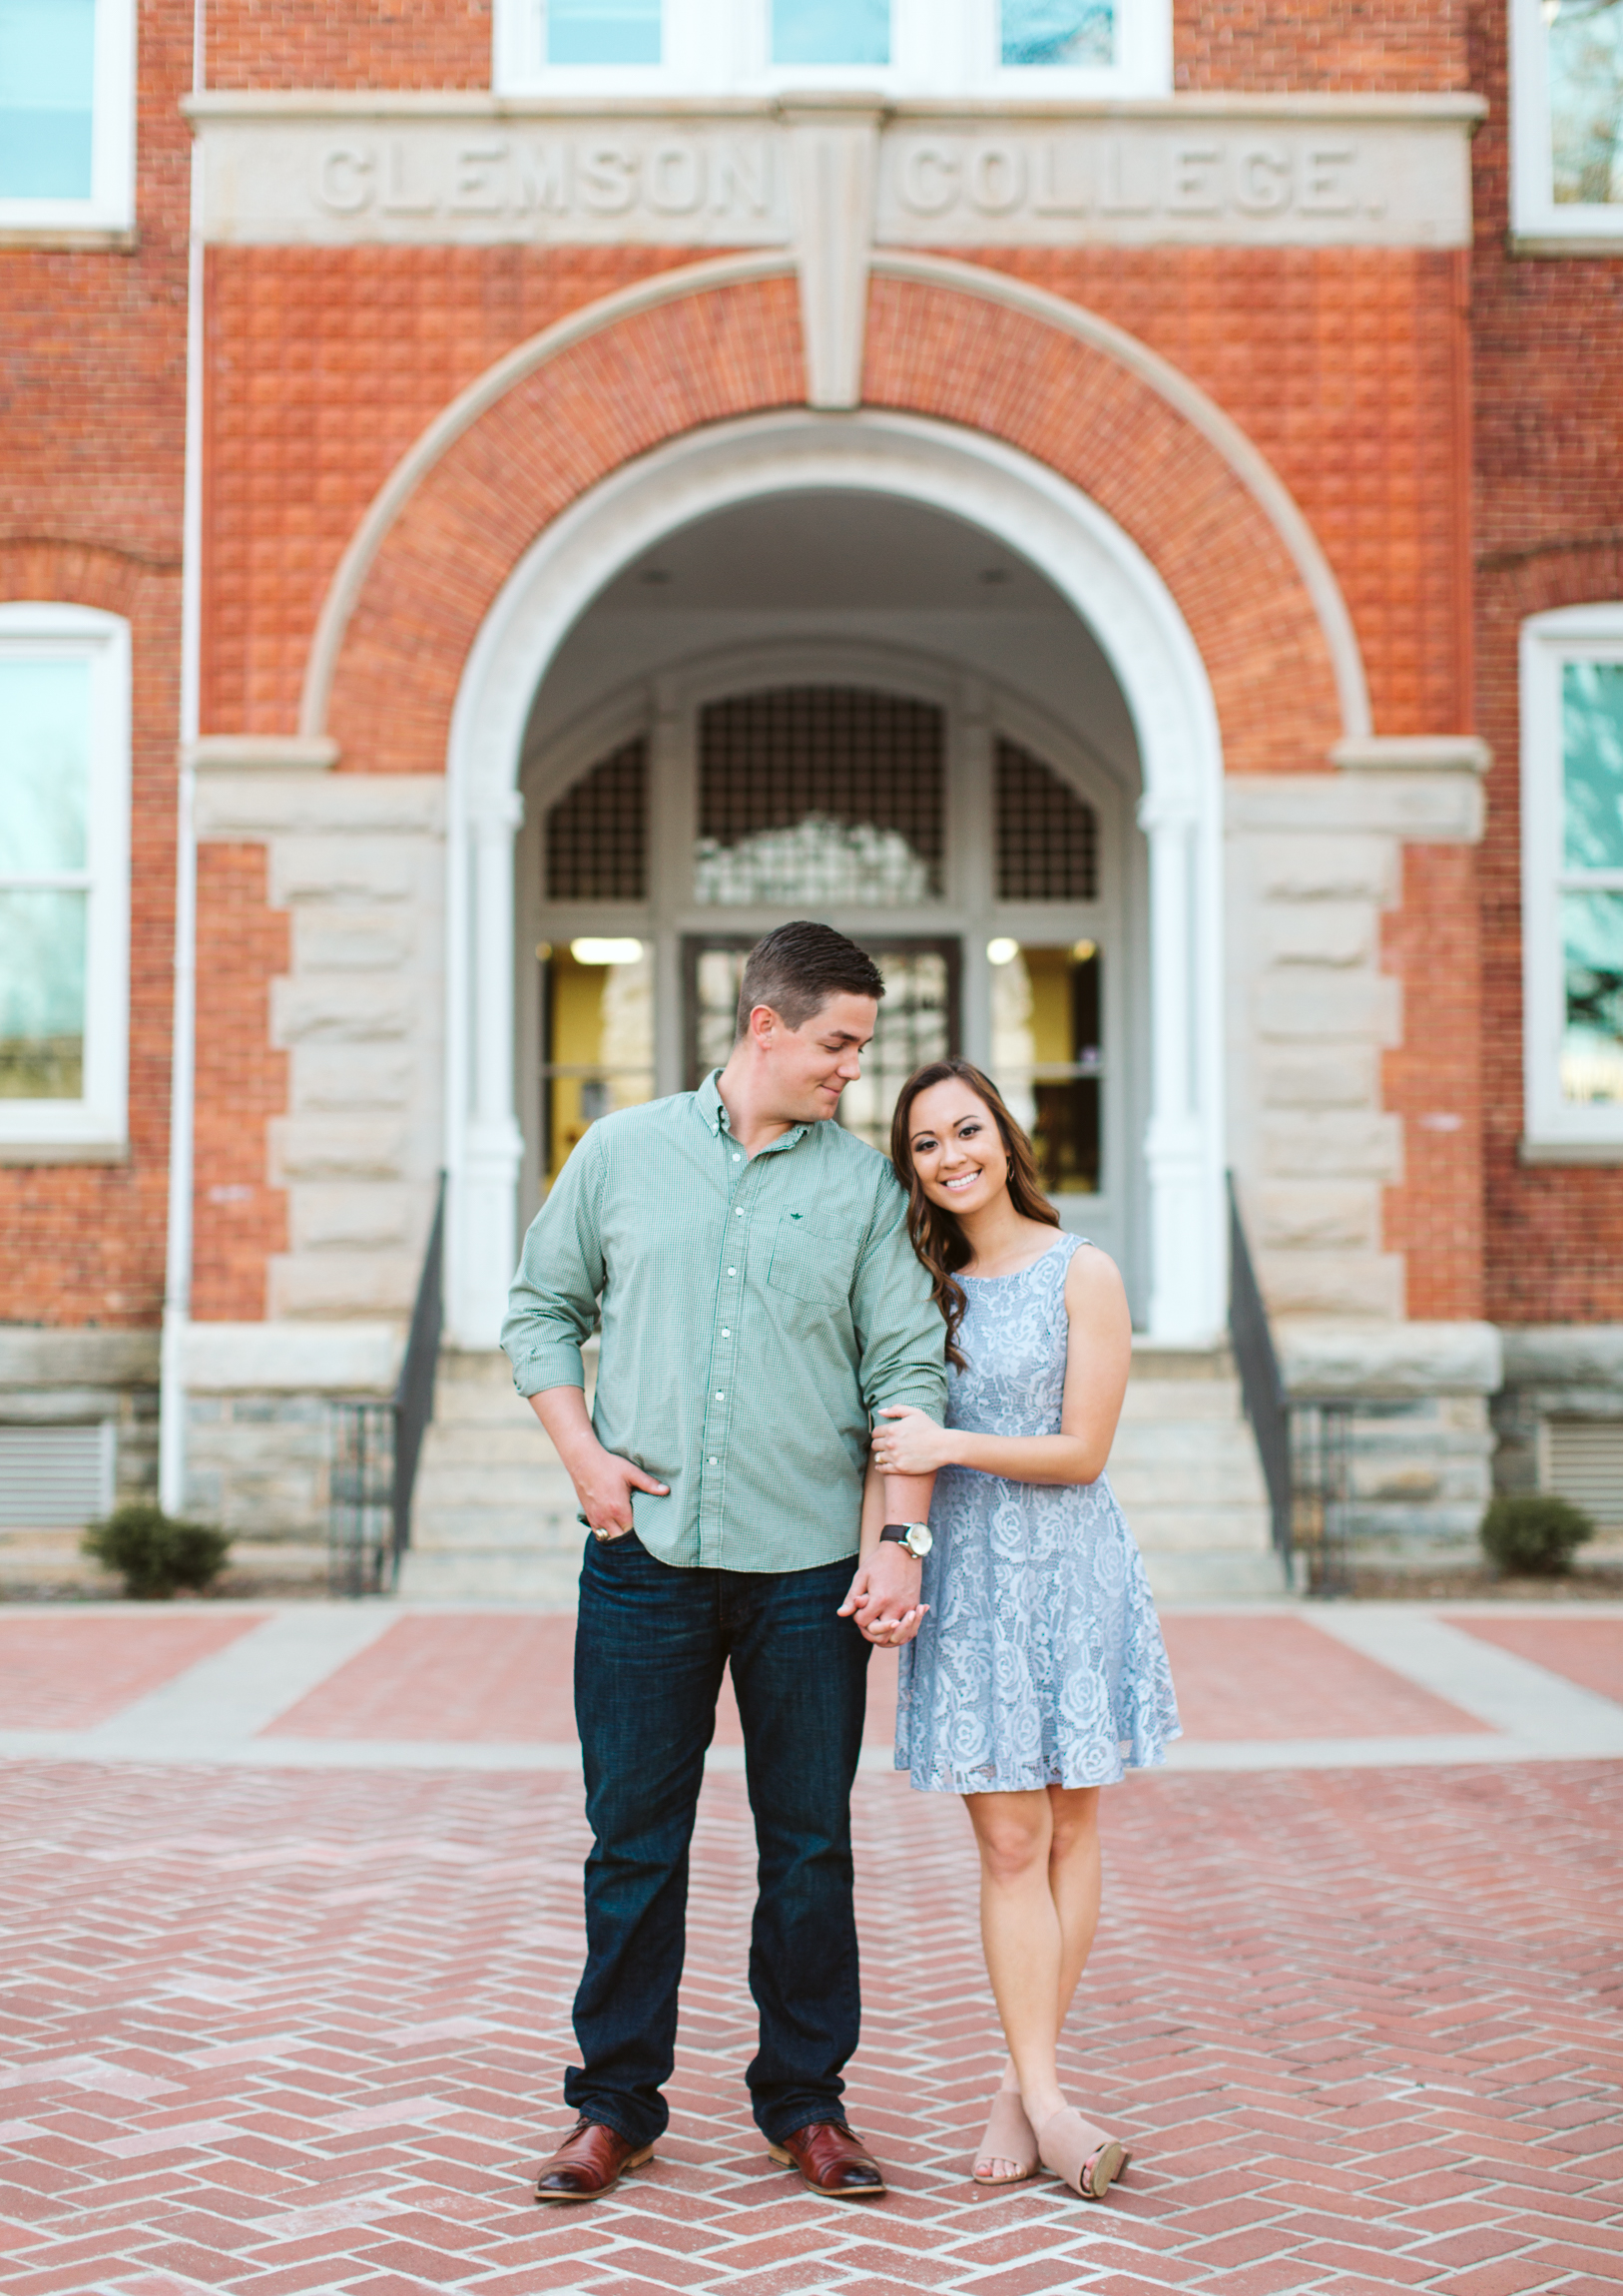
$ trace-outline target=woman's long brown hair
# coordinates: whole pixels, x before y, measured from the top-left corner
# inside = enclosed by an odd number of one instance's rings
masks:
[[[1008,1188],[1014,1208],[1024,1218],[1059,1228],[1059,1215],[1041,1192],[1032,1145],[989,1077],[963,1057],[956,1056],[922,1065],[904,1082],[896,1103],[891,1127],[891,1156],[894,1170],[908,1192],[908,1232],[917,1257],[930,1276],[933,1296],[946,1324],[946,1358],[958,1371],[967,1368],[957,1337],[967,1302],[957,1275],[972,1255],[956,1216],[927,1198],[914,1168],[911,1150],[911,1107],[920,1093],[948,1080],[960,1081],[987,1107],[998,1129],[1008,1158]]]

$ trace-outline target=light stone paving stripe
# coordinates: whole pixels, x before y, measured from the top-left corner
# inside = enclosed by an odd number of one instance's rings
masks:
[[[1623,1755],[1623,1706],[1572,1682],[1552,1670],[1461,1630],[1434,1614],[1402,1604],[1362,1604],[1304,1613],[1319,1630],[1457,1707],[1519,1745],[1557,1755]]]
[[[323,1771],[580,1772],[576,1741],[504,1742],[266,1737],[259,1734],[384,1633],[403,1612],[389,1602],[288,1604],[262,1625],[92,1730],[0,1730],[0,1760]],[[1475,1766],[1623,1757],[1623,1706],[1449,1624],[1429,1608],[1403,1602],[1351,1606],[1275,1605],[1487,1725],[1485,1732],[1245,1740],[1182,1739],[1170,1748],[1170,1773]],[[712,1746],[706,1769],[727,1774],[744,1771],[744,1749]],[[859,1757],[864,1771],[891,1771],[891,1747],[872,1743]],[[1479,1605],[1485,1614],[1524,1613],[1521,1605]],[[1585,1604],[1580,1615],[1615,1614],[1617,1606]]]
[[[211,1654],[83,1736],[90,1758],[167,1760],[210,1759],[212,1748],[230,1749],[263,1731],[362,1650],[386,1633],[395,1615],[381,1605],[314,1604],[282,1611],[221,1650]]]

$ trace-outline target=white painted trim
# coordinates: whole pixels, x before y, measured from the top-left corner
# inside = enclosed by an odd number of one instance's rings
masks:
[[[1573,1161],[1589,1161],[1583,1152],[1623,1146],[1623,1104],[1565,1102],[1559,1087],[1559,1050],[1564,1028],[1564,986],[1557,905],[1562,889],[1577,889],[1582,878],[1594,875],[1597,889],[1623,889],[1618,872],[1566,871],[1563,866],[1563,770],[1561,720],[1561,670],[1566,661],[1595,660],[1623,664],[1623,601],[1564,608],[1529,618],[1522,626],[1520,642],[1524,1133],[1522,1162],[1544,1162],[1548,1151],[1576,1152]]]
[[[37,235],[55,242],[64,234],[124,234],[135,224],[135,172],[137,97],[136,0],[97,0],[93,73],[92,190],[88,199],[0,199],[0,230],[9,244],[25,243]]]
[[[1541,0],[1509,0],[1510,213],[1513,253],[1528,257],[1578,255],[1605,256],[1623,251],[1623,204],[1558,204],[1553,197],[1553,161],[1548,72],[1547,31]]]
[[[763,495],[827,487],[898,495],[976,524],[1039,568],[1086,621],[1111,661],[1135,718],[1147,793],[1141,819],[1150,839],[1154,1108],[1147,1134],[1151,1337],[1204,1345],[1222,1330],[1226,1311],[1222,1073],[1221,741],[1206,669],[1170,594],[1145,555],[1096,505],[1043,464],[973,430],[879,411],[833,417],[799,411],[752,417],[688,433],[613,473],[554,521],[509,578],[471,649],[453,713],[448,760],[450,861],[447,984],[448,1323],[456,1345],[493,1346],[516,1253],[516,1185],[522,1147],[512,1105],[512,841],[517,815],[514,786],[531,700],[582,606],[627,564],[690,519]]]
[[[127,1141],[128,1055],[130,988],[129,928],[131,726],[131,629],[123,617],[77,603],[0,602],[0,653],[51,653],[87,661],[91,668],[86,857],[84,866],[52,880],[88,893],[83,1094],[75,1100],[0,1100],[0,1138],[15,1163],[29,1150],[49,1151],[51,1161],[68,1161],[82,1148],[99,1160],[123,1152]],[[30,875],[21,872],[3,881],[25,887]]]
[[[179,109],[201,129],[214,122],[317,119],[399,121],[458,117],[472,122],[589,119],[773,119],[787,108],[807,109],[812,92],[737,96],[628,93],[524,95],[475,91],[249,89],[209,91],[182,97]],[[1107,98],[1077,99],[1047,91],[1027,97],[1005,94],[886,99],[884,117],[901,122],[996,120],[1251,121],[1416,126],[1450,124],[1472,133],[1489,112],[1485,98],[1465,92],[1191,92],[1119,103]]]
[[[1272,523],[1311,596],[1332,662],[1346,739],[1365,739],[1373,731],[1366,682],[1355,632],[1336,577],[1312,527],[1281,478],[1247,433],[1183,372],[1136,337],[1070,300],[979,265],[926,254],[876,250],[871,267],[875,275],[938,286],[1008,307],[1052,325],[1124,365],[1197,428],[1218,451]]]
[[[339,761],[338,743],[326,737],[310,738],[273,735],[214,735],[191,740],[183,747],[183,763],[196,772],[214,773],[248,771],[284,772],[330,771]]]
[[[1493,754],[1486,743],[1474,735],[1422,737],[1368,737],[1339,741],[1330,751],[1331,763],[1344,770],[1428,771],[1458,771],[1481,775],[1490,770]]]
[[[299,735],[304,740],[322,739],[336,661],[358,596],[388,531],[413,490],[467,428],[541,364],[605,328],[674,300],[745,283],[791,275],[794,261],[780,250],[707,260],[635,285],[596,301],[537,334],[493,364],[434,418],[388,475],[350,539],[324,598],[308,656],[300,706]]]

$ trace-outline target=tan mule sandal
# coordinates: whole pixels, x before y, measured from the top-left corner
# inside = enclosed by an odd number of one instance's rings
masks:
[[[1083,2199],[1103,2201],[1112,2183],[1124,2173],[1132,2156],[1120,2142],[1088,2123],[1075,2108],[1066,2108],[1046,2120],[1040,2135],[1040,2162]]]
[[[977,2168],[972,2170],[972,2180],[984,2186],[1004,2186],[1024,2182],[1036,2174],[1039,2166],[1037,2137],[1026,2114],[1018,2089],[998,2089],[976,2158],[1000,2158],[1020,2163],[1014,2176],[982,2176]]]

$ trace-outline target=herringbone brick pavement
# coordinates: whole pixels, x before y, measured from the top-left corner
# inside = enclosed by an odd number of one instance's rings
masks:
[[[999,2055],[974,1940],[973,1861],[960,1805],[865,1772],[856,1793],[866,2013],[849,2108],[894,2178],[888,2201],[864,2207],[821,2204],[769,2162],[748,2118],[740,2074],[752,2044],[743,1975],[754,1856],[742,1778],[713,1775],[703,1795],[673,2126],[653,2165],[592,2209],[543,2212],[528,2197],[532,2166],[566,2118],[556,2098],[579,1951],[579,1782],[562,1773],[217,1770],[33,1762],[0,1770],[6,1906],[0,1968],[0,2229],[5,2296],[287,2296],[310,2291],[748,2295],[1188,2291],[1257,2296],[1418,2288],[1453,2296],[1598,2295],[1623,2281],[1618,1767],[1604,1763],[1161,1776],[1106,1795],[1107,1916],[1068,2046],[1073,2093],[1138,2143],[1129,2182],[1094,2209],[1047,2182],[985,2194],[965,2174]]]

